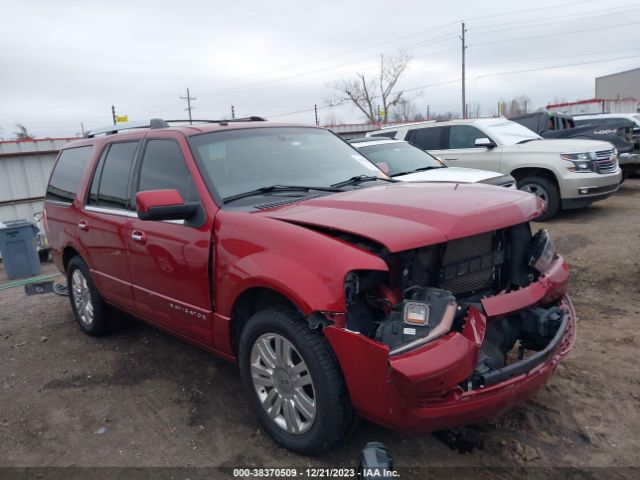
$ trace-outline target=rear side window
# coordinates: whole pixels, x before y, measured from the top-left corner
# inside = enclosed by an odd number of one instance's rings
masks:
[[[186,202],[198,200],[195,186],[178,143],[172,140],[162,139],[148,141],[144,152],[137,191],[172,189],[177,190]]]
[[[443,136],[446,129],[446,127],[429,127],[427,128],[422,128],[410,130],[407,135],[406,140],[424,150],[437,150],[446,148]]]
[[[46,195],[47,200],[71,203],[87,166],[93,150],[93,146],[85,146],[62,150],[52,174],[47,190]]]
[[[124,209],[128,207],[129,201],[129,177],[138,141],[133,142],[127,142],[111,144],[103,154],[95,171],[89,195],[89,205],[96,205],[102,207]]]
[[[369,136],[371,137],[380,137],[395,138],[397,131],[382,131],[384,132],[374,133]]]

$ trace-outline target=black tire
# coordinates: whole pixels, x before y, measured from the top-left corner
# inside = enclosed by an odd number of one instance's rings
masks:
[[[545,202],[546,206],[545,212],[536,218],[535,221],[542,222],[549,220],[555,216],[560,209],[561,200],[560,199],[560,194],[557,185],[551,180],[544,177],[535,176],[533,177],[527,177],[522,179],[517,182],[518,189],[532,193],[537,196],[542,197]]]
[[[81,329],[87,334],[93,336],[101,336],[110,332],[109,315],[109,309],[96,287],[88,267],[81,257],[75,256],[69,263],[67,267],[67,282],[71,307],[74,315]],[[74,272],[77,271],[86,281],[86,285],[88,292],[88,299],[90,299],[93,313],[91,321],[87,321],[87,316],[78,311],[77,301],[78,295],[77,290],[74,292]]]
[[[238,356],[241,378],[251,404],[256,412],[263,427],[278,443],[288,449],[301,454],[314,455],[326,451],[340,442],[353,422],[353,412],[342,373],[332,350],[321,332],[311,329],[296,311],[282,307],[272,307],[257,312],[250,319],[240,335]],[[251,371],[252,363],[252,350],[258,341],[264,341],[271,335],[283,337],[294,347],[292,355],[297,354],[299,359],[304,362],[310,377],[315,405],[315,416],[308,429],[302,433],[291,433],[283,426],[269,416],[259,397],[257,389],[261,388],[271,396],[271,389],[276,391],[276,385],[282,386],[274,372],[274,387],[261,387],[254,384]],[[285,411],[283,399],[281,410],[284,421]],[[286,386],[295,384],[292,379]],[[303,417],[296,415],[296,421]]]

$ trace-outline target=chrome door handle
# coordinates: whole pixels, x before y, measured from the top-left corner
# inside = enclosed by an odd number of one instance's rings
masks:
[[[86,221],[83,220],[79,222],[77,226],[80,230],[87,231],[88,231],[88,225]]]
[[[134,230],[131,235],[131,239],[136,242],[145,244],[146,240],[146,236],[143,232],[136,230]]]

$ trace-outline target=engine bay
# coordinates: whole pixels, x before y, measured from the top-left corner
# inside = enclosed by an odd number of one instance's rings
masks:
[[[351,271],[345,280],[346,327],[388,346],[390,356],[404,353],[453,332],[463,332],[471,307],[483,312],[482,299],[520,289],[537,280],[555,258],[555,248],[546,231],[542,229],[532,237],[529,224],[525,223],[503,229],[404,252],[392,253],[379,250],[374,252],[387,262],[388,272],[370,271]],[[506,315],[489,319],[474,372],[461,387],[466,390],[482,387],[521,371],[523,367],[533,365],[527,359],[545,351],[555,340],[564,320],[563,310],[557,304],[537,305]]]

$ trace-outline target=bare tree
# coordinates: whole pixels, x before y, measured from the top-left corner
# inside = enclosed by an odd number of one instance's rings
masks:
[[[323,124],[326,126],[332,126],[339,125],[343,123],[342,119],[334,112],[332,112],[326,116]]]
[[[19,140],[24,139],[30,139],[34,138],[27,130],[27,129],[24,125],[17,123],[16,124],[17,129],[18,127],[18,131],[14,132],[15,138]]]
[[[431,115],[431,119],[437,121],[447,121],[460,116],[457,113],[449,111],[446,112],[441,114],[433,114]]]
[[[518,101],[521,111],[522,114],[526,114],[529,111],[531,103],[531,99],[528,95],[524,94],[521,94],[514,98]]]
[[[396,89],[398,81],[409,65],[410,57],[401,51],[397,56],[385,59],[384,55],[380,54],[380,68],[377,78],[368,78],[362,73],[357,73],[354,77],[327,84],[331,88],[338,90],[337,94],[327,100],[327,105],[336,106],[351,103],[371,122],[381,121],[386,122],[391,109],[397,105],[403,98],[404,92]]]

